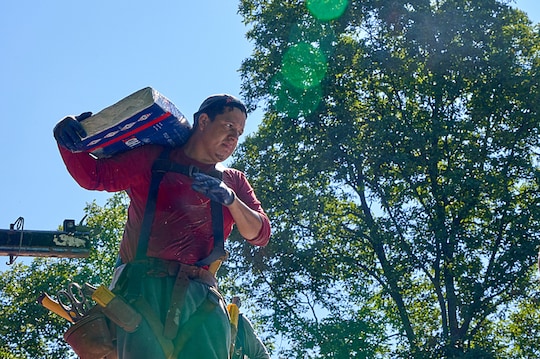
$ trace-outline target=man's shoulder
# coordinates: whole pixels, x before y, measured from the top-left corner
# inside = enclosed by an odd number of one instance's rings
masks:
[[[215,165],[217,170],[223,172],[225,178],[225,176],[227,176],[232,179],[238,179],[244,181],[246,181],[246,177],[244,173],[241,171],[237,169],[223,166],[222,164]]]
[[[117,154],[110,158],[116,159],[120,159],[128,157],[143,157],[141,156],[155,157],[161,153],[164,149],[164,147],[160,145],[151,144],[147,144],[142,146],[136,147],[130,150]]]

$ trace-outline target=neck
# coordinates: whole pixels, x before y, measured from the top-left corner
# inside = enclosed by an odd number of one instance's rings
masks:
[[[215,164],[215,161],[210,160],[206,157],[205,152],[198,144],[200,143],[196,138],[195,132],[184,145],[182,149],[185,155],[191,159],[204,164]]]

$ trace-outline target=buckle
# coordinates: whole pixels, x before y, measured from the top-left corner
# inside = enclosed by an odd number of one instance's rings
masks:
[[[195,173],[200,173],[200,169],[197,167],[193,165],[190,165],[188,169],[188,176],[191,177]]]

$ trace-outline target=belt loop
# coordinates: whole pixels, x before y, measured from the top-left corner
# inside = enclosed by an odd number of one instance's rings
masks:
[[[180,270],[182,266],[183,265],[179,263],[174,261],[165,261],[167,270],[169,276],[177,276],[177,275]]]

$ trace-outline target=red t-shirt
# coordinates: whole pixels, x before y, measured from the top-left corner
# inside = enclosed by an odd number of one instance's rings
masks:
[[[168,171],[163,178],[160,184],[147,255],[151,257],[177,261],[187,264],[193,264],[209,255],[213,247],[213,236],[210,203],[209,199],[191,188],[192,178],[181,174]],[[151,177],[151,167],[162,151],[164,147],[153,145],[145,145],[109,158],[96,160],[86,153],[73,153],[59,146],[62,157],[69,172],[80,186],[87,189],[114,192],[125,190],[130,198],[127,220],[120,248],[120,254],[123,262],[129,262],[134,258],[144,213]],[[223,172],[223,182],[236,192],[237,197],[249,207],[261,214],[263,225],[257,237],[249,240],[251,244],[263,246],[268,243],[270,235],[270,223],[251,186],[242,172],[227,167]],[[170,160],[185,165],[193,165],[205,172],[212,170],[215,166],[202,164],[187,157],[181,148],[173,148],[170,154]],[[224,237],[228,237],[232,231],[234,220],[225,205],[223,209]]]

